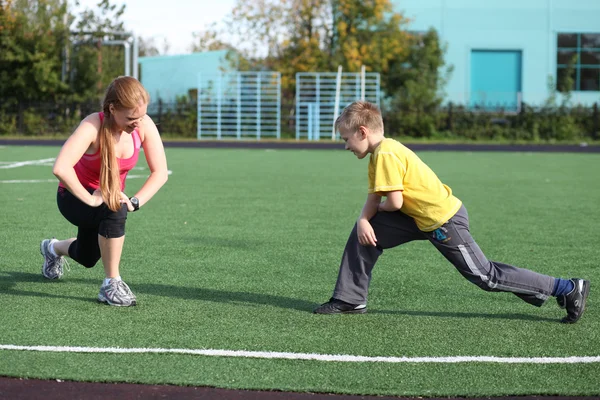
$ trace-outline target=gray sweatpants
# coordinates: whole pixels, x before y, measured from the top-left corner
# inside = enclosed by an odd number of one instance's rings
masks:
[[[387,249],[415,240],[429,240],[456,268],[464,277],[484,290],[489,291],[511,292],[528,303],[539,307],[547,300],[553,290],[555,278],[513,266],[488,260],[470,234],[468,215],[463,205],[456,214],[444,225],[432,232],[423,232],[418,229],[414,220],[402,212],[378,212],[370,221],[377,239],[377,246],[364,246],[359,243],[356,224],[350,236],[345,248],[333,297],[352,304],[366,304],[372,270],[383,249]]]

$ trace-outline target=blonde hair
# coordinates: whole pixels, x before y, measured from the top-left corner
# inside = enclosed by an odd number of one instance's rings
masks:
[[[113,117],[110,112],[110,105],[119,110],[128,109],[133,109],[139,106],[140,102],[148,104],[150,100],[149,94],[138,80],[132,77],[124,76],[120,76],[111,82],[106,91],[102,106],[104,114],[104,118],[101,125],[99,133],[99,138],[101,154],[100,185],[102,196],[105,200],[109,209],[116,212],[120,209],[121,205],[120,201],[121,197],[120,174],[118,161],[115,152],[115,140],[112,134],[115,126],[115,122]]]
[[[353,132],[358,130],[360,126],[364,126],[373,132],[383,134],[383,121],[381,113],[378,107],[374,104],[364,101],[356,101],[347,106],[342,112],[335,122],[335,127],[336,131],[340,131]]]

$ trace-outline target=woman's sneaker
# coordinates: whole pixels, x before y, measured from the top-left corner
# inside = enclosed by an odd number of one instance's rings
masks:
[[[136,297],[124,281],[115,279],[110,279],[107,285],[102,285],[98,297],[98,301],[113,306],[136,306]]]
[[[55,279],[59,279],[63,276],[64,272],[63,268],[66,262],[65,258],[62,256],[54,256],[50,250],[51,243],[58,242],[58,240],[53,238],[54,239],[46,239],[41,242],[40,247],[40,253],[44,258],[44,262],[42,268],[42,274],[45,278],[54,280]]]

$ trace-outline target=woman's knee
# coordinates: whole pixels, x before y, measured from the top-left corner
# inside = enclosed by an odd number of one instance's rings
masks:
[[[87,268],[92,268],[96,265],[100,258],[100,256],[96,257],[89,257],[89,256],[85,258],[80,258],[78,261],[80,264]]]
[[[97,246],[89,246],[85,249],[83,249],[79,246],[77,241],[74,241],[70,246],[68,251],[71,258],[76,261],[80,264],[87,268],[91,268],[95,266],[101,257],[99,249]]]
[[[98,231],[98,234],[108,239],[113,238],[117,238],[121,237],[125,235],[125,226],[127,218],[127,207],[124,203],[118,212],[110,212],[101,220]]]
[[[125,225],[126,219],[122,219],[120,220],[105,220],[101,222],[99,227],[98,234],[108,239],[124,237],[125,233]]]

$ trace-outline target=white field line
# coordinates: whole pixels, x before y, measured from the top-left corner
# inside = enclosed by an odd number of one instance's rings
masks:
[[[0,169],[9,169],[21,167],[29,165],[36,165],[54,162],[56,158],[46,158],[48,159],[32,160],[18,162],[14,162],[6,164],[0,165]]]
[[[0,183],[54,183],[58,183],[58,179],[36,179],[32,180],[0,180]],[[146,178],[149,176],[147,175],[136,175],[132,174],[127,176],[127,179],[133,179]],[[168,170],[168,175],[172,175],[172,171]]]
[[[0,183],[50,183],[55,182],[53,183],[58,183],[58,179],[38,179],[34,180],[0,180]]]
[[[438,357],[386,357],[380,356],[376,357],[347,355],[336,355],[301,353],[230,350],[208,349],[177,349],[155,348],[112,348],[57,346],[34,346],[0,345],[0,350],[11,350],[72,353],[101,353],[124,354],[178,354],[225,357],[272,359],[305,360],[343,362],[409,363],[497,363],[520,364],[565,364],[600,363],[600,356],[545,357],[506,357],[484,356],[460,356]]]
[[[11,169],[30,165],[43,166],[51,166],[55,159],[56,158],[47,158],[49,159],[34,160],[22,161],[18,162],[8,161],[0,161],[0,169]],[[27,180],[0,180],[0,183],[56,183],[59,181],[56,179],[31,179]],[[126,179],[132,179],[147,178],[147,175],[141,175],[129,174]],[[137,166],[131,170],[145,170],[145,167]],[[172,174],[172,170],[168,170],[168,175]]]

